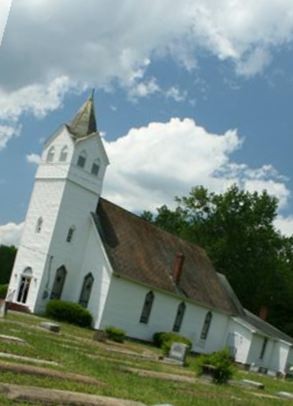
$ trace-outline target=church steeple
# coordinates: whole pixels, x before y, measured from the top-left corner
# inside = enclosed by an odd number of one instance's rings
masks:
[[[90,134],[97,132],[97,128],[96,121],[94,105],[94,88],[90,96],[77,113],[73,119],[68,125],[68,129],[75,139],[83,138]]]

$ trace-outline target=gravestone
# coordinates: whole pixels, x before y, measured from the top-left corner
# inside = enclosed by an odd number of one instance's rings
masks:
[[[250,371],[253,372],[259,372],[259,366],[258,366],[254,363],[252,363],[249,368]]]
[[[48,330],[52,332],[57,333],[60,331],[60,325],[56,323],[48,322],[41,322],[40,325],[41,328]]]
[[[0,318],[4,318],[6,316],[7,312],[7,302],[4,300],[0,299]]]
[[[176,342],[172,343],[168,356],[167,360],[172,361],[176,362],[174,363],[179,363],[180,365],[184,365],[185,363],[188,347],[187,345],[182,343],[181,343]]]
[[[105,331],[103,330],[97,330],[94,332],[93,339],[93,340],[101,342],[103,342],[107,341],[107,335]]]
[[[240,381],[243,386],[249,387],[255,389],[264,389],[264,384],[259,382],[247,379],[243,379]]]

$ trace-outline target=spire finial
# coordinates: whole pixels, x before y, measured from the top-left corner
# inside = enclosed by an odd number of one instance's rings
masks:
[[[94,100],[95,90],[95,88],[92,88],[90,96],[89,100],[90,99],[92,102]]]
[[[73,119],[68,126],[72,134],[74,134],[75,138],[81,138],[91,134],[97,132],[96,120],[95,116],[94,103],[94,97],[95,89],[93,88],[90,95],[88,99],[77,113]]]

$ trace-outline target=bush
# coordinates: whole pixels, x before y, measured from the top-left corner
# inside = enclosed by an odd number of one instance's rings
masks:
[[[76,303],[58,300],[52,300],[47,303],[46,309],[46,315],[56,320],[63,321],[70,323],[75,324],[82,327],[90,327],[92,323],[92,316],[89,311],[80,305]]]
[[[164,354],[168,354],[170,349],[172,345],[172,343],[177,342],[182,343],[187,345],[189,350],[191,350],[192,344],[191,340],[179,334],[172,332],[158,332],[153,335],[153,341],[155,345],[163,350]]]
[[[107,337],[108,338],[113,341],[123,343],[126,335],[124,330],[121,329],[113,326],[109,326],[105,328],[105,330]]]
[[[205,370],[205,365],[210,365],[216,368],[213,371],[212,377],[214,382],[220,384],[225,383],[232,378],[234,372],[233,363],[229,353],[228,349],[225,349],[209,354],[199,356],[196,361],[196,365],[197,375],[200,376],[204,374]]]
[[[8,284],[3,284],[5,285],[0,285],[0,299],[5,299],[7,294],[8,286]]]

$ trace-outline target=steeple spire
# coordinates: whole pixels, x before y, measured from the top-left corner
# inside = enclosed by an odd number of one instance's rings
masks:
[[[94,105],[94,89],[93,89],[90,96],[86,102],[82,106],[68,126],[69,130],[75,139],[82,138],[97,131],[95,112]]]

